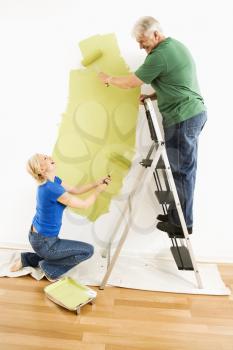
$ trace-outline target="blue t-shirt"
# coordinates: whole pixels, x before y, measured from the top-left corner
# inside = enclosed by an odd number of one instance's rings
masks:
[[[55,177],[53,182],[49,180],[45,183],[39,186],[37,192],[37,200],[36,213],[33,219],[32,225],[34,226],[37,232],[45,236],[57,236],[60,230],[62,222],[62,218],[63,212],[66,206],[56,200],[67,191],[61,185],[62,180],[58,177]]]

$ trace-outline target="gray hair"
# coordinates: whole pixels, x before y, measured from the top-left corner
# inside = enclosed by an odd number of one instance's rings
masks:
[[[140,18],[139,19],[135,24],[132,31],[132,34],[136,39],[141,37],[142,36],[150,37],[155,31],[157,31],[161,33],[163,33],[163,31],[160,24],[155,18],[149,16],[145,16]]]

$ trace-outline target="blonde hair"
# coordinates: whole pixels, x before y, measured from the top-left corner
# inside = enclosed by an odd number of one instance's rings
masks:
[[[46,181],[46,180],[42,174],[41,171],[40,163],[38,154],[34,154],[28,161],[26,166],[27,170],[32,177],[40,184]]]
[[[163,31],[160,24],[155,18],[149,16],[145,16],[140,18],[139,19],[135,24],[132,31],[132,34],[136,39],[141,37],[142,36],[150,37],[153,33],[157,31],[161,33],[163,33]]]

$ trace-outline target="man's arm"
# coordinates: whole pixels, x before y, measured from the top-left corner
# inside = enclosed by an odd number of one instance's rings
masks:
[[[127,76],[115,77],[110,76],[102,72],[100,72],[99,75],[98,74],[100,80],[107,86],[111,85],[114,86],[125,89],[133,88],[141,86],[143,83],[143,81],[138,78],[135,74],[131,74]]]

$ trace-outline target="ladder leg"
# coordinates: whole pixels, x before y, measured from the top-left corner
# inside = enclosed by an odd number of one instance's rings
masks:
[[[105,287],[109,278],[113,268],[119,255],[125,241],[129,232],[131,220],[128,220],[128,222],[125,228],[123,233],[116,250],[113,256],[109,265],[106,273],[99,288],[99,289],[103,290]],[[131,210],[132,212],[131,204],[131,200],[130,197],[128,201],[129,209],[129,218],[131,215]]]
[[[128,209],[128,203],[126,203],[121,213],[114,230],[110,238],[107,246],[103,254],[102,253],[102,257],[107,258],[107,267],[109,266],[111,257],[111,246],[114,239],[117,233],[121,223],[124,217],[127,213]],[[153,142],[150,148],[146,157],[146,160],[150,159],[150,157],[153,152],[155,148],[155,143]],[[138,186],[138,181],[140,181],[143,174],[145,170],[144,170],[142,171],[141,171],[135,183],[135,186],[133,187],[137,188]],[[132,193],[135,192],[135,188],[132,192]]]
[[[111,257],[111,249],[112,243],[119,229],[120,225],[123,220],[125,215],[127,214],[128,208],[128,202],[127,202],[122,211],[120,214],[120,215],[114,229],[107,246],[106,251],[106,256],[103,257],[107,257],[107,267],[109,266]]]
[[[137,191],[141,189],[141,185],[145,186],[148,182],[152,176],[153,172],[151,169],[154,169],[161,155],[162,150],[162,146],[159,146],[150,168],[146,169],[142,168],[142,169],[139,173],[139,175],[136,180],[132,191],[128,199],[129,218],[126,226],[124,230],[122,235],[115,252],[107,269],[107,271],[99,288],[103,290],[105,287],[118,257],[125,241],[129,232],[130,228],[131,221],[131,217],[137,213],[138,207],[135,209],[133,213],[132,212],[132,199]],[[119,227],[119,225],[115,226],[114,235],[114,237]],[[120,220],[117,223],[120,224]]]
[[[198,288],[203,288],[203,286],[200,274],[197,265],[194,255],[192,247],[190,241],[189,235],[186,224],[181,206],[176,188],[174,180],[167,155],[165,148],[162,153],[162,155],[166,168],[167,177],[170,185],[171,190],[172,190],[177,210],[181,224],[182,229],[184,234],[184,238],[186,242],[187,248],[189,252],[192,263],[194,270],[195,275],[197,282]]]

